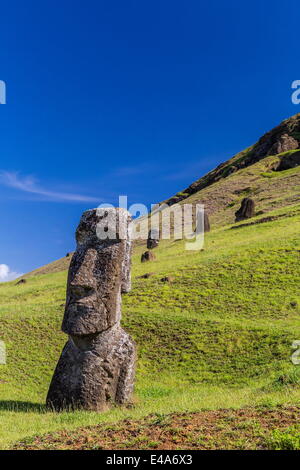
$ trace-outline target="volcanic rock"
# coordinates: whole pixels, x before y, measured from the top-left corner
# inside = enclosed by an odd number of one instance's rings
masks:
[[[62,329],[69,337],[57,365],[50,386],[47,398],[47,406],[57,411],[80,408],[99,411],[105,410],[113,403],[123,404],[129,401],[133,391],[135,370],[135,345],[132,339],[120,326],[121,314],[121,293],[130,291],[130,271],[131,245],[128,232],[130,217],[129,213],[123,209],[95,209],[87,211],[83,214],[76,232],[77,248],[70,265],[67,287],[67,297]]]
[[[152,261],[153,261],[157,258],[156,257],[151,251],[147,251],[143,253],[141,257],[141,262]]]
[[[241,206],[239,210],[235,212],[236,220],[235,219],[236,222],[253,217],[255,214],[255,204],[253,200],[249,198],[244,198],[242,201]]]

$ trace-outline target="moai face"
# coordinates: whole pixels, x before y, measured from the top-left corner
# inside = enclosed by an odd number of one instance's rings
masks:
[[[128,230],[129,223],[131,219],[129,213],[124,209],[106,208],[108,209],[95,209],[87,211],[83,214],[76,232],[77,248],[70,265],[67,287],[67,295],[64,319],[62,326],[63,331],[72,336],[80,336],[103,332],[121,320],[121,292],[128,292],[130,288],[130,255],[131,245]]]

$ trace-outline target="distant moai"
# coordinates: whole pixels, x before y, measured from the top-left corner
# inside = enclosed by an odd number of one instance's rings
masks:
[[[210,224],[209,217],[206,211],[204,211],[204,232],[210,232]]]
[[[235,212],[236,222],[253,217],[255,214],[255,203],[252,199],[248,198],[244,198],[242,201],[240,209]]]
[[[203,219],[200,217],[199,217],[201,214],[201,212],[200,212],[196,221],[196,229],[197,233],[204,231],[205,233],[210,232],[210,223],[208,214],[205,209],[203,212]]]
[[[128,228],[131,217],[125,209],[106,208],[108,209],[94,209],[84,212],[76,232],[77,248],[70,265],[67,286],[67,294],[65,312],[62,325],[62,331],[70,336],[64,348],[52,378],[47,398],[47,406],[57,411],[79,408],[100,411],[107,409],[111,403],[122,404],[128,402],[132,394],[134,385],[136,350],[134,340],[120,327],[121,313],[121,293],[128,292],[131,287],[131,245]]]
[[[153,261],[157,258],[156,257],[151,251],[148,251],[144,252],[141,256],[141,262],[152,261]]]
[[[147,245],[147,249],[152,249],[158,246],[159,244],[159,230],[155,229],[151,229],[148,234]]]

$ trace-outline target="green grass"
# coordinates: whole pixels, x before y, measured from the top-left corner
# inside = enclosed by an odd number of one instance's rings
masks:
[[[300,450],[300,431],[299,426],[294,426],[282,431],[277,429],[274,430],[266,439],[269,450]]]
[[[245,406],[251,404],[274,406],[278,404],[300,404],[299,381],[295,376],[297,367],[290,362],[292,341],[300,339],[299,261],[300,257],[299,235],[300,225],[299,204],[274,211],[275,216],[284,213],[288,216],[271,222],[231,230],[229,226],[216,229],[206,236],[204,251],[194,252],[184,250],[184,241],[169,242],[164,240],[155,251],[157,261],[140,264],[140,256],[145,247],[137,247],[133,257],[133,290],[123,297],[123,326],[132,334],[138,345],[138,361],[135,403],[132,408],[115,408],[103,414],[81,412],[55,414],[47,412],[43,406],[52,373],[66,338],[60,331],[65,293],[66,271],[28,278],[26,283],[16,286],[14,282],[0,285],[0,339],[6,341],[8,360],[7,366],[0,366],[0,447],[5,448],[17,440],[31,435],[105,422],[113,422],[127,417],[138,418],[154,412],[166,413]],[[163,283],[160,279],[168,274],[174,277],[173,283]],[[139,279],[140,275],[151,271],[155,274],[147,279]],[[275,447],[279,438],[274,436]]]

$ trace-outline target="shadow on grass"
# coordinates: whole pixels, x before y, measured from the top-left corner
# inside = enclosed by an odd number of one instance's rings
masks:
[[[4,400],[0,400],[0,411],[9,411],[26,413],[27,412],[34,412],[45,413],[48,411],[45,405],[42,404],[23,401]]]

